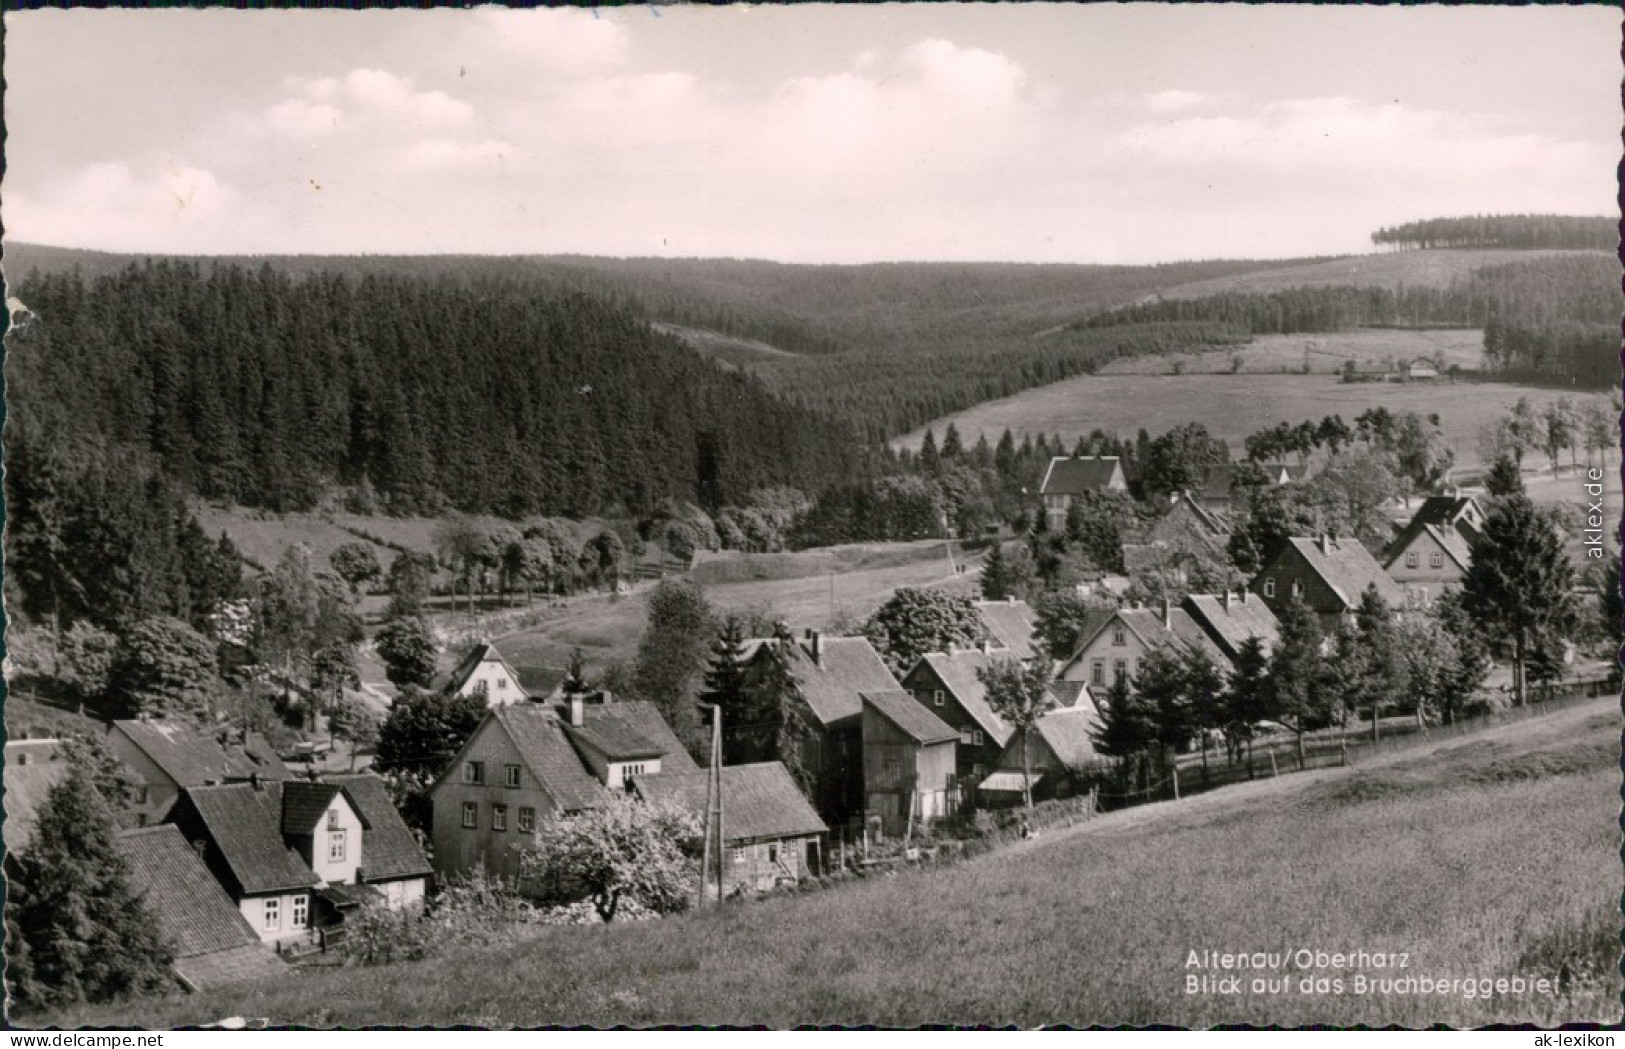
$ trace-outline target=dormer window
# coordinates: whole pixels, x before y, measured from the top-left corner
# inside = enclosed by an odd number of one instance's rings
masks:
[[[1115,646],[1121,646],[1126,644],[1126,630],[1120,625],[1113,627],[1112,644]]]

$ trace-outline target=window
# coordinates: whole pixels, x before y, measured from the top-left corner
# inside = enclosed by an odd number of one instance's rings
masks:
[[[271,898],[264,901],[263,920],[263,929],[268,930],[277,930],[281,928],[280,899]]]
[[[737,847],[732,850],[732,860],[734,864],[744,864],[747,860],[747,850],[742,847]]]
[[[1430,554],[1430,567],[1437,569],[1443,567],[1443,554],[1440,552],[1434,552]]]
[[[1126,634],[1125,629],[1120,625],[1113,627],[1113,635],[1112,644],[1115,646],[1121,646],[1126,644]]]
[[[466,763],[464,773],[464,783],[472,785],[483,785],[485,781],[484,774],[484,761],[471,761]]]
[[[640,762],[638,763],[629,763],[621,766],[621,782],[623,787],[630,788],[632,778],[636,776],[641,775],[645,772],[645,765]]]
[[[513,789],[519,788],[521,784],[520,773],[520,766],[516,764],[508,764],[504,766],[504,781],[505,787]]]
[[[1408,551],[1405,556],[1405,567],[1413,569],[1419,567],[1419,554],[1415,551]]]
[[[779,851],[777,843],[768,843],[768,861],[771,863],[777,863],[779,858]]]
[[[1263,596],[1267,598],[1274,598],[1276,593],[1275,582],[1273,577],[1265,578],[1263,589]]]
[[[1103,660],[1096,660],[1092,662],[1091,673],[1091,683],[1095,685],[1104,685],[1104,673],[1105,665]]]
[[[1125,660],[1116,660],[1113,664],[1113,679],[1114,683],[1125,680],[1127,673],[1127,665]]]
[[[489,689],[489,683],[483,680],[475,681],[473,689],[473,693],[478,696],[484,696],[488,695]]]
[[[535,822],[535,811],[533,807],[522,806],[518,809],[517,822],[517,828],[519,832],[528,833],[533,831]]]
[[[974,732],[974,745],[979,746],[983,745],[984,741],[984,735],[982,731],[978,730]]]
[[[462,806],[462,828],[471,829],[477,828],[477,815],[478,807],[476,802],[464,802]]]
[[[960,733],[960,744],[967,746],[973,745],[974,741],[974,730],[969,728],[963,728]]]
[[[1303,585],[1299,581],[1294,581],[1291,588],[1291,592],[1294,597],[1300,597],[1303,592]]]
[[[328,862],[343,862],[346,857],[346,832],[342,830],[328,831]]]
[[[290,919],[291,928],[305,928],[308,922],[309,897],[301,895],[293,898]]]
[[[507,806],[499,804],[493,804],[492,809],[492,829],[495,831],[505,831],[507,828]]]
[[[942,690],[936,690],[933,694],[933,699],[934,705],[940,707],[945,705],[944,694]]]
[[[504,677],[499,677],[497,680],[497,689],[500,691],[506,690],[508,686],[508,680]]]
[[[327,812],[326,826],[329,831],[338,830],[342,829],[341,828],[337,811],[331,810]]]

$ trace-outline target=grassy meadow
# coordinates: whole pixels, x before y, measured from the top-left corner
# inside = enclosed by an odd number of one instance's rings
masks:
[[[931,424],[939,437],[951,421],[968,444],[984,433],[993,442],[1008,427],[1019,438],[1022,433],[1058,434],[1069,443],[1097,428],[1131,438],[1142,426],[1154,435],[1186,422],[1200,423],[1239,454],[1246,436],[1281,421],[1298,422],[1340,413],[1347,421],[1371,407],[1439,415],[1444,438],[1455,449],[1459,469],[1480,467],[1479,432],[1508,412],[1521,395],[1539,405],[1560,395],[1560,390],[1500,382],[1344,383],[1329,374],[1273,375],[1265,379],[1249,374],[1163,375],[1097,375],[1077,377],[983,404],[936,420]],[[924,435],[923,428],[895,441],[896,445],[917,448]],[[1605,394],[1569,393],[1577,403]]]
[[[1362,366],[1384,365],[1424,357],[1442,356],[1446,366],[1454,365],[1473,371],[1483,364],[1483,331],[1472,329],[1409,330],[1395,329],[1364,329],[1345,332],[1305,335],[1262,335],[1243,347],[1172,356],[1118,358],[1101,367],[1097,375],[1172,375],[1176,362],[1182,374],[1301,374],[1306,359],[1312,375],[1341,373],[1347,361],[1353,360]],[[1238,372],[1234,367],[1237,357],[1242,362]]]
[[[866,1024],[1113,1025],[1317,1024],[1475,1027],[1493,1023],[1611,1022],[1619,1018],[1618,709],[1605,699],[1354,766],[1238,785],[1187,799],[1116,812],[956,866],[880,877],[821,893],[777,898],[635,926],[551,928],[504,948],[389,968],[318,971],[275,984],[22,1019],[31,1024],[169,1027],[242,1016],[316,1027],[448,1025]],[[1436,978],[1564,977],[1562,994],[1509,997],[1355,995],[1352,968],[1245,974],[1288,978],[1283,993],[1186,994],[1191,950],[1297,952],[1405,952],[1409,975]],[[1343,977],[1345,993],[1299,993],[1305,976]]]
[[[1399,286],[1443,288],[1481,268],[1550,255],[1593,254],[1597,252],[1552,250],[1514,251],[1499,249],[1434,249],[1425,251],[1382,252],[1260,268],[1248,273],[1227,275],[1184,283],[1158,292],[1165,299],[1192,299],[1227,293],[1268,293],[1301,287],[1351,286],[1395,288]]]

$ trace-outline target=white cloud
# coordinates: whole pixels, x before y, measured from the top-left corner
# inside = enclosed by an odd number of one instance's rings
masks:
[[[464,72],[477,77],[486,72],[487,60],[505,75],[518,65],[535,77],[568,79],[618,68],[627,60],[628,32],[619,17],[596,9],[556,8],[517,9],[488,7],[477,10],[467,21],[461,44],[455,53],[472,55],[463,65]]]
[[[1144,101],[1147,108],[1158,113],[1175,113],[1201,107],[1209,102],[1209,95],[1199,92],[1175,89],[1170,89],[1147,95]]]
[[[99,247],[112,250],[183,249],[217,233],[233,233],[243,217],[237,196],[209,170],[176,157],[155,156],[138,163],[104,162],[87,165],[39,195],[14,195],[6,202],[7,235],[50,243]]]
[[[415,143],[403,150],[399,159],[404,167],[421,171],[438,171],[484,165],[494,166],[503,162],[514,152],[514,147],[508,143],[491,139],[468,143],[442,139],[431,139]]]
[[[307,139],[329,134],[338,130],[344,118],[343,112],[334,106],[323,103],[307,101],[303,98],[290,98],[269,107],[264,111],[264,120],[273,130],[293,138]]]

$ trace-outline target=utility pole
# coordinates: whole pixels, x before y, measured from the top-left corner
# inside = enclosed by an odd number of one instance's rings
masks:
[[[698,891],[697,907],[704,907],[707,884],[712,874],[711,863],[713,852],[713,827],[714,829],[718,905],[723,899],[724,850],[723,845],[723,808],[721,782],[721,706],[714,704],[701,704],[702,709],[709,709],[712,715],[712,741],[708,773],[707,792],[700,885]]]

